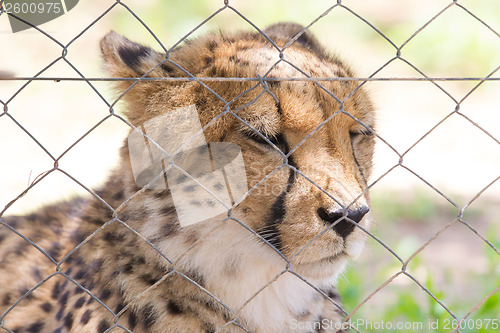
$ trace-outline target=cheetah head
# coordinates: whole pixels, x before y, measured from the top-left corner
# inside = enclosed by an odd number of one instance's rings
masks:
[[[181,46],[163,53],[132,42],[112,31],[100,42],[105,65],[111,76],[142,79],[118,82],[120,97],[127,105],[126,118],[140,130],[150,126],[159,138],[163,131],[171,131],[174,118],[162,117],[182,108],[194,109],[203,128],[202,141],[210,143],[231,143],[237,146],[244,162],[245,196],[233,199],[231,208],[217,218],[183,227],[175,217],[175,209],[170,209],[171,219],[160,213],[174,206],[169,190],[139,185],[131,167],[126,173],[129,195],[157,213],[143,225],[137,227],[139,231],[165,248],[176,242],[180,245],[179,235],[183,235],[187,247],[200,240],[201,234],[211,233],[200,242],[219,242],[222,251],[229,251],[225,243],[231,243],[232,249],[250,240],[263,248],[261,254],[283,260],[306,276],[330,276],[339,273],[348,257],[356,257],[361,251],[370,222],[368,184],[374,147],[374,109],[360,82],[353,80],[335,80],[354,77],[351,70],[341,61],[327,53],[309,32],[294,24],[277,24],[264,31],[267,37],[259,33],[213,34],[187,41]],[[205,162],[192,157],[186,169],[189,173]],[[184,200],[193,200],[198,192],[185,194]],[[131,160],[127,145],[123,154],[124,159]],[[141,171],[151,171],[145,161]]]

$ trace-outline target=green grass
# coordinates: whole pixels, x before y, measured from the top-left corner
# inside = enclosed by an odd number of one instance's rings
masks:
[[[350,266],[339,281],[339,290],[343,296],[344,308],[351,313],[366,297],[370,299],[352,316],[352,322],[357,324],[362,319],[373,324],[388,323],[395,325],[399,323],[421,323],[422,328],[396,329],[392,328],[390,332],[423,332],[436,333],[453,331],[454,317],[415,282],[403,274],[371,297],[367,297],[392,276],[402,270],[402,264],[374,240],[368,242],[368,258]],[[407,272],[413,276],[428,290],[460,319],[467,315],[477,303],[500,286],[500,255],[486,243],[482,242],[481,256],[484,260],[482,274],[474,274],[465,263],[463,268],[440,267],[425,261],[421,255],[414,256],[407,268]],[[422,228],[430,227],[430,221],[444,220],[443,225],[452,220],[456,209],[447,205],[439,205],[428,196],[419,192],[412,198],[401,198],[394,194],[387,194],[382,198],[374,196],[373,210],[379,223],[383,223],[385,231],[397,228],[402,228],[404,224],[416,224]],[[481,305],[467,317],[460,332],[464,333],[481,332],[496,332],[494,319],[500,326],[500,290],[492,295]],[[420,235],[378,234],[373,232],[386,243],[397,244],[391,248],[404,260],[406,260],[423,244]],[[492,206],[476,207],[467,215],[472,222],[478,219],[490,221],[488,229],[483,236],[491,242],[496,248],[500,248],[500,225],[498,217],[488,213],[498,205],[492,202]],[[453,296],[447,285],[436,281],[436,277],[444,277],[446,282],[451,280],[460,274],[460,289],[456,291],[465,295],[461,298]],[[386,328],[375,328],[363,323],[357,328],[362,332],[379,332],[390,331]],[[436,253],[435,255],[446,255],[446,253]]]

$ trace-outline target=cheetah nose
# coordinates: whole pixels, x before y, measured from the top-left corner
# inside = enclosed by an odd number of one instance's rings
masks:
[[[355,228],[355,224],[351,222],[351,220],[357,223],[359,223],[369,210],[369,207],[365,206],[362,206],[356,209],[348,209],[346,218],[343,219],[338,222],[337,221],[343,217],[345,212],[342,208],[331,212],[327,212],[327,210],[323,208],[319,208],[317,211],[318,216],[327,223],[332,224],[337,223],[332,227],[344,240],[347,236],[353,232]]]

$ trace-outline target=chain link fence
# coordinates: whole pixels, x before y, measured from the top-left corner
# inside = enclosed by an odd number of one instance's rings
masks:
[[[440,77],[430,76],[416,64],[405,56],[405,51],[431,26],[450,13],[465,15],[490,36],[494,44],[500,40],[499,28],[476,14],[467,1],[446,1],[431,15],[427,17],[413,33],[398,41],[393,40],[387,29],[372,21],[369,14],[370,6],[361,13],[358,6],[355,2],[339,0],[328,5],[309,23],[301,33],[314,27],[335,13],[341,12],[350,16],[364,29],[369,29],[390,51],[391,55],[369,75],[363,77],[347,78],[303,78],[322,87],[324,82],[350,80],[358,83],[359,87],[373,83],[391,82],[403,86],[407,83],[423,82],[432,84],[433,88],[447,99],[446,113],[427,129],[419,134],[405,149],[401,149],[397,142],[407,133],[399,132],[400,137],[394,136],[387,138],[382,126],[375,133],[379,150],[389,151],[390,161],[396,161],[388,166],[384,163],[384,169],[379,169],[369,183],[369,189],[376,191],[390,174],[400,170],[404,170],[433,193],[435,201],[445,201],[448,211],[456,215],[452,218],[444,217],[447,222],[432,227],[432,234],[427,236],[425,241],[403,255],[389,243],[385,235],[365,230],[369,237],[369,247],[379,247],[385,257],[389,255],[398,268],[376,286],[371,285],[368,289],[364,286],[350,285],[351,289],[363,289],[365,294],[349,300],[340,308],[346,317],[346,321],[363,318],[371,312],[378,312],[377,307],[384,303],[385,299],[375,301],[376,296],[395,283],[399,278],[404,277],[425,294],[430,302],[429,316],[434,313],[434,318],[446,318],[451,324],[446,327],[435,329],[429,326],[430,321],[421,328],[384,326],[379,322],[370,324],[375,327],[351,325],[351,330],[358,332],[403,331],[489,332],[497,331],[490,325],[487,329],[482,321],[482,328],[466,326],[471,318],[482,320],[498,320],[500,308],[497,304],[490,313],[498,313],[496,318],[483,318],[485,305],[499,299],[500,284],[500,273],[497,269],[485,274],[489,274],[484,281],[489,284],[480,293],[469,295],[474,305],[454,310],[445,300],[448,295],[434,291],[436,287],[429,283],[429,278],[409,268],[436,240],[458,225],[462,225],[468,230],[466,242],[470,241],[475,244],[478,239],[481,245],[487,248],[494,266],[499,267],[500,256],[498,234],[479,230],[467,215],[471,206],[499,183],[500,173],[499,164],[491,166],[497,173],[473,192],[469,191],[463,203],[426,176],[407,164],[407,157],[425,142],[435,138],[435,133],[447,125],[450,119],[460,119],[468,126],[478,130],[473,133],[486,139],[492,148],[487,153],[497,156],[500,150],[500,140],[497,130],[499,123],[495,122],[485,125],[476,121],[474,116],[462,111],[462,107],[483,85],[497,82],[500,66],[489,69],[488,74],[468,77]],[[53,166],[40,174],[36,173],[29,179],[28,184],[22,191],[15,193],[7,193],[10,199],[0,211],[0,227],[9,230],[36,248],[54,263],[54,273],[41,279],[40,283],[27,290],[14,304],[4,304],[6,310],[0,314],[0,331],[13,332],[11,328],[4,325],[4,318],[23,300],[29,298],[31,293],[48,280],[59,274],[77,284],[73,278],[61,271],[61,266],[70,256],[73,251],[68,254],[59,262],[54,261],[45,250],[20,233],[5,221],[4,217],[11,214],[11,208],[18,202],[25,200],[27,195],[41,184],[46,177],[55,174],[62,175],[92,195],[101,200],[88,184],[70,171],[60,166],[60,161],[82,142],[86,140],[107,123],[115,121],[133,128],[132,124],[115,111],[115,106],[123,95],[116,99],[106,98],[107,93],[102,92],[103,83],[120,80],[120,78],[107,78],[87,76],[70,59],[71,52],[78,52],[78,41],[85,36],[93,33],[94,27],[117,11],[121,11],[126,22],[139,23],[160,46],[163,51],[168,53],[193,36],[218,16],[229,12],[247,24],[249,29],[265,35],[262,27],[246,16],[240,8],[245,6],[237,1],[217,1],[219,7],[199,22],[193,23],[189,32],[172,45],[165,45],[143,17],[141,7],[131,1],[118,1],[110,3],[108,7],[86,23],[81,31],[65,42],[59,40],[42,26],[32,28],[30,33],[50,41],[60,54],[32,76],[19,75],[20,68],[0,68],[0,83],[7,85],[22,84],[12,93],[0,93],[0,102],[3,107],[0,114],[0,121],[4,121],[4,127],[14,127],[23,136],[36,145],[39,152],[49,158]],[[58,86],[43,86],[43,89],[58,90],[60,85],[84,84],[96,95],[100,104],[98,116],[94,124],[70,143],[63,148],[52,149],[37,137],[38,129],[25,126],[15,102],[26,97],[23,92],[38,82],[57,82]],[[403,64],[413,70],[414,76],[384,76],[385,71],[396,63]],[[108,330],[118,327],[127,332],[132,331],[120,323],[120,316],[129,305],[125,309],[115,313],[96,295],[92,295],[101,305],[109,310],[115,317],[117,324]],[[50,75],[52,69],[62,63],[73,69],[74,75],[63,77]],[[273,78],[216,78],[214,80],[249,81],[265,87]],[[241,309],[228,309],[235,315],[222,327],[218,327],[218,331],[233,325],[249,331],[237,321],[237,314]],[[469,84],[468,91],[460,98],[456,98],[454,87],[448,84]],[[187,78],[169,78],[174,81],[194,80],[208,88],[205,83],[215,78],[200,78],[191,75]],[[124,224],[132,232],[137,234],[138,241],[145,241],[159,252],[158,248],[135,230]],[[305,283],[322,295],[328,297],[325,293],[306,279],[298,276]],[[137,298],[153,293],[152,289],[166,277],[141,293]],[[69,111],[72,105],[55,103],[55,107]],[[225,308],[224,299],[219,299],[208,290],[203,289]],[[2,166],[10,163],[11,156],[2,154]],[[5,133],[0,133],[1,140],[15,146]],[[439,274],[440,267],[435,265],[430,268],[430,275]],[[27,51],[29,47],[17,50],[9,50],[11,56]],[[0,21],[16,14],[1,12]],[[275,280],[266,285],[247,301],[249,302]],[[384,312],[366,319],[384,318]],[[347,274],[347,279],[355,274],[358,267],[354,267],[352,273]],[[498,208],[494,205],[492,214],[498,216]],[[97,233],[108,224],[119,220],[111,220],[93,234]],[[500,7],[494,4],[491,11],[499,11]],[[399,299],[398,303],[404,308],[405,300]],[[396,292],[392,297],[407,297]],[[467,159],[468,152],[462,152],[462,158]],[[405,111],[400,109],[401,117],[405,117]],[[426,160],[424,164],[432,164],[433,160]],[[404,319],[414,319],[409,313]],[[453,146],[454,137],[448,139]],[[78,6],[73,12],[73,16],[78,12]],[[278,279],[287,269],[274,278]],[[175,10],[175,4],[170,4],[172,10]],[[377,224],[385,224],[382,219]],[[85,241],[77,247],[85,246]],[[497,199],[493,204],[500,205]],[[454,321],[458,323],[458,327],[453,325]],[[227,107],[229,101],[223,101]],[[168,253],[161,254],[168,258]],[[405,101],[410,104],[416,101]],[[281,19],[277,15],[276,22]],[[57,118],[50,121],[58,122]],[[240,222],[245,227],[244,220]],[[461,321],[466,325],[460,326]],[[293,7],[291,3],[286,6]],[[300,34],[294,38],[299,39]],[[463,274],[468,273],[463,269]],[[496,113],[500,112],[497,107]],[[479,317],[474,316],[479,313]]]

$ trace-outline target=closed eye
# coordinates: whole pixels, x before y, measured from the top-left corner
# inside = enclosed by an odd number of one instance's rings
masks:
[[[366,128],[367,129],[365,129],[358,131],[350,131],[349,134],[351,138],[352,139],[353,139],[360,136],[369,137],[373,136],[374,134],[374,132]]]
[[[286,142],[282,133],[272,136],[266,136],[263,134],[259,132],[255,131],[244,131],[243,133],[246,137],[259,144],[264,145],[270,145],[270,142],[271,143],[278,147],[283,146]]]
[[[262,144],[269,144],[269,141],[270,142],[277,146],[282,143],[283,139],[281,134],[276,135],[271,137],[263,135],[262,133],[254,131],[249,131],[251,132],[245,132],[245,136],[257,143]]]

